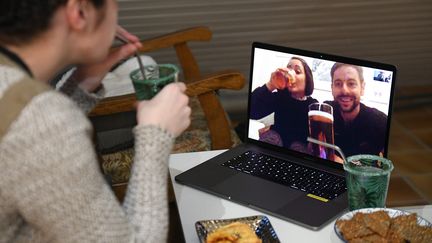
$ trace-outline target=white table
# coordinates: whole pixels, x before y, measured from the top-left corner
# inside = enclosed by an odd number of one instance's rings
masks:
[[[266,215],[269,219],[273,227],[281,242],[341,242],[335,233],[333,228],[334,222],[330,223],[319,231],[314,231],[263,213],[238,204],[212,195],[180,184],[174,181],[174,177],[182,172],[187,170],[215,156],[225,150],[218,150],[216,151],[211,151],[191,153],[174,154],[170,156],[169,166],[170,174],[173,185],[182,226],[186,242],[189,243],[198,243],[199,241],[195,228],[195,222],[200,220],[215,219],[224,219],[260,215]],[[426,205],[424,206],[416,206],[399,208],[407,211],[417,213],[432,223],[432,205]]]

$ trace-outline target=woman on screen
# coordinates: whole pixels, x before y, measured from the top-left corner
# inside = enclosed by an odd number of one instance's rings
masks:
[[[315,98],[310,97],[314,89],[314,82],[312,72],[306,61],[298,57],[292,57],[288,63],[286,68],[278,68],[271,74],[268,82],[264,85],[255,89],[252,93],[251,102],[251,119],[260,119],[269,115],[274,112],[274,124],[270,126],[260,130],[260,141],[266,142],[285,147],[290,148],[303,152],[307,152],[306,150],[308,131],[308,106],[313,103],[318,102]]]

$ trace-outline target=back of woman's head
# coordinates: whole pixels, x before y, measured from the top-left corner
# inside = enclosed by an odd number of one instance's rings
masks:
[[[0,0],[0,44],[19,44],[27,42],[37,35],[47,30],[55,13],[60,7],[65,6],[68,0]],[[104,5],[105,0],[81,0],[90,2],[98,8]]]

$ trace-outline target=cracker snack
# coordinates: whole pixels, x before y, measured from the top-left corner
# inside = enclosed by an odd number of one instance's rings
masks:
[[[247,224],[238,222],[233,223],[229,224],[218,229],[208,235],[206,239],[206,243],[260,243],[262,242],[255,233]]]
[[[364,213],[358,212],[349,220],[340,220],[336,221],[336,224],[344,238],[349,242],[420,242],[432,242],[432,227],[417,225],[417,214],[402,215],[392,218],[384,211],[376,211],[372,213]]]

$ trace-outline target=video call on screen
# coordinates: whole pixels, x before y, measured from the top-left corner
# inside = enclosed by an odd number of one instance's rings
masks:
[[[251,87],[251,92],[267,83],[270,79],[272,73],[278,68],[286,67],[292,57],[299,57],[305,60],[312,72],[314,81],[314,87],[313,92],[310,96],[318,101],[318,103],[324,103],[324,101],[333,101],[334,99],[332,92],[332,78],[330,73],[331,69],[335,62],[334,61],[281,52],[259,48],[255,48],[254,54]],[[360,100],[363,105],[377,109],[387,116],[389,112],[393,78],[393,72],[389,70],[385,70],[362,66],[365,85],[363,95]],[[268,128],[274,125],[274,113],[258,119],[249,119],[249,126],[248,137],[255,140],[262,141],[259,136]],[[320,121],[325,121],[318,126],[324,127],[329,125],[325,122],[332,122],[333,117],[319,110],[326,107],[320,107],[317,111],[308,112],[309,122],[304,126],[313,126],[315,119],[310,116],[321,115]],[[312,154],[310,144],[306,153],[323,158],[323,153],[333,153],[330,151],[322,151],[321,155]],[[299,148],[298,152],[305,152]],[[250,110],[254,109],[251,103]],[[296,150],[295,148],[290,148]]]

